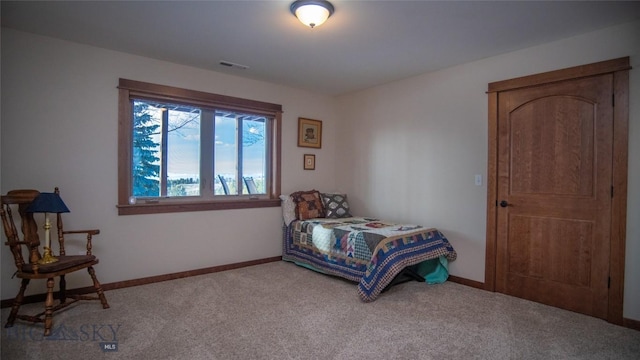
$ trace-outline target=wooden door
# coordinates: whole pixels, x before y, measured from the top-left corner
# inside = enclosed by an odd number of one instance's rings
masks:
[[[613,74],[596,76],[502,92],[498,96],[498,119],[496,285],[497,291],[558,307],[602,318],[607,318],[612,190],[613,111]]]
[[[488,87],[489,123],[487,195],[487,239],[484,289],[498,291],[603,318],[612,323],[623,325],[623,313],[627,188],[629,90],[629,56],[596,63],[490,83]],[[505,207],[498,205],[503,199]]]

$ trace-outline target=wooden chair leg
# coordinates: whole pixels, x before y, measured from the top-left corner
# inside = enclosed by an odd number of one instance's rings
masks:
[[[99,282],[95,274],[95,271],[92,266],[91,266],[87,268],[87,269],[93,281],[94,287],[99,298],[101,302],[103,309],[107,309],[110,307],[107,301],[103,291]]]
[[[59,284],[59,300],[61,304],[64,304],[66,301],[66,282],[65,275],[61,275],[60,277]]]
[[[19,309],[24,299],[24,295],[26,288],[30,281],[30,279],[22,279],[20,288],[19,292],[14,300],[11,311],[6,324],[5,325],[5,329],[13,326],[16,318],[18,314]]]
[[[49,336],[51,333],[54,301],[53,298],[54,278],[47,278],[47,292],[45,304],[45,327],[44,336]]]

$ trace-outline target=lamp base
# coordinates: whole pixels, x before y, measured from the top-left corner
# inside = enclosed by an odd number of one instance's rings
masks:
[[[44,252],[43,256],[38,262],[38,264],[48,264],[53,263],[58,261],[58,259],[53,256],[52,256],[50,248],[46,247],[44,247]]]

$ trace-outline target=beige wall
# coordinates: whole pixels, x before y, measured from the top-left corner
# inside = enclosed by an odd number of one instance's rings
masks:
[[[146,58],[23,33],[2,28],[2,138],[1,142],[2,194],[14,188],[33,188],[51,192],[55,186],[60,187],[63,199],[72,211],[65,218],[67,228],[100,228],[101,232],[94,244],[94,251],[101,258],[97,271],[100,281],[107,283],[281,255],[281,208],[194,212],[173,214],[118,216],[115,205],[117,201],[117,87],[119,77],[269,102],[283,104],[283,155],[282,190],[288,192],[303,188],[334,188],[335,128],[336,116],[334,99],[300,90]],[[299,116],[323,120],[323,149],[297,148],[297,120]],[[13,261],[6,246],[1,246],[2,285],[1,299],[12,298],[17,292],[19,281],[8,279],[14,271]],[[306,171],[302,169],[304,153],[316,153],[316,171]],[[84,273],[69,279],[69,288],[90,285]],[[38,283],[31,292],[43,292],[45,288]],[[68,244],[74,254],[78,252],[78,244]]]
[[[496,81],[631,55],[632,70],[630,77],[630,112],[629,179],[624,314],[626,318],[640,319],[640,243],[640,224],[634,220],[640,217],[640,100],[640,22],[635,22],[434,72],[339,97],[340,116],[344,119],[337,132],[338,142],[336,164],[337,174],[350,173],[339,184],[349,195],[350,200],[359,211],[395,220],[407,220],[436,227],[449,237],[459,256],[451,265],[451,274],[484,282],[486,213],[487,126],[487,83]],[[473,185],[476,173],[482,175],[483,186]]]
[[[2,29],[1,193],[20,186],[47,190],[59,185],[70,209],[67,226],[98,227],[103,231],[94,247],[101,259],[98,274],[105,283],[280,255],[280,208],[130,216],[118,216],[115,208],[117,184],[117,79],[121,77],[283,104],[284,110],[283,193],[310,188],[347,191],[355,213],[439,227],[450,239],[460,256],[450,267],[453,275],[480,281],[484,281],[487,143],[487,84],[494,81],[624,56],[632,56],[631,82],[628,222],[624,317],[640,320],[640,261],[640,224],[632,219],[640,218],[640,155],[640,78],[640,21],[446,69],[381,86],[335,99],[294,89],[145,58]],[[297,116],[323,120],[323,146],[320,151],[296,147]],[[13,268],[6,247],[2,245],[2,299],[14,297],[18,282],[6,278]],[[316,153],[316,171],[302,171],[302,154]],[[84,278],[70,280],[70,287],[88,285]],[[482,175],[482,186],[473,185],[475,174]],[[245,226],[247,218],[256,226]]]

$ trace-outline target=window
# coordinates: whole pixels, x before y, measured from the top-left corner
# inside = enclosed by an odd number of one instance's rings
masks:
[[[281,105],[139,82],[120,78],[119,89],[119,176],[118,207],[119,215],[188,211],[279,206],[280,168],[280,139]]]

